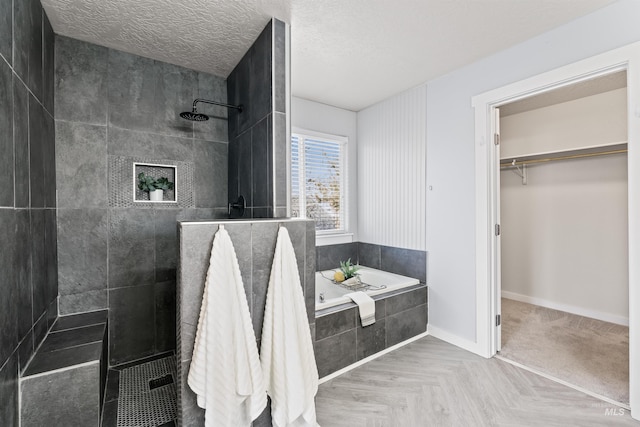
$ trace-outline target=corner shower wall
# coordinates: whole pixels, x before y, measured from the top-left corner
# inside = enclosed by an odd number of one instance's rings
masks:
[[[178,279],[178,375],[180,384],[178,390],[178,425],[195,427],[204,425],[204,411],[196,405],[196,397],[187,384],[187,376],[194,345],[196,331],[204,289],[205,279],[209,264],[213,239],[220,225],[224,225],[230,236],[236,252],[255,333],[259,349],[266,297],[279,225],[287,227],[294,248],[305,299],[305,304],[313,338],[315,327],[314,303],[315,299],[315,224],[312,220],[296,219],[278,220],[190,222],[181,222],[179,229],[179,241],[180,265]],[[270,410],[266,409],[260,417],[254,422],[254,426],[271,426]],[[223,287],[227,282],[212,282]]]
[[[194,123],[179,118],[179,112],[190,110],[193,100],[199,97],[226,102],[226,81],[222,78],[65,37],[56,37],[56,166],[58,186],[58,232],[60,313],[69,314],[109,308],[109,326],[110,364],[116,364],[175,349],[175,292],[177,257],[177,220],[227,217],[227,137],[226,108],[206,107],[202,110],[213,117],[207,122]],[[178,203],[133,203],[133,162],[177,165],[177,175],[186,178],[177,182]]]
[[[4,426],[18,426],[18,376],[23,370],[57,315],[57,286],[56,215],[54,156],[55,151],[53,81],[54,34],[48,19],[39,1],[0,1],[0,276],[0,423]]]
[[[283,217],[287,216],[287,149],[290,132],[287,116],[288,101],[288,73],[286,69],[288,62],[288,28],[285,23],[276,19],[272,19],[227,79],[228,104],[243,105],[243,111],[229,110],[229,142],[229,202],[235,202],[241,194],[245,198],[247,208],[244,213],[244,218],[260,218]]]

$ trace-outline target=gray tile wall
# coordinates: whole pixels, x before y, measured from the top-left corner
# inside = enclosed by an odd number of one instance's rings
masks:
[[[180,264],[178,282],[178,374],[180,381],[178,404],[178,414],[183,426],[203,426],[203,411],[196,405],[195,396],[186,383],[186,379],[192,354],[200,309],[213,238],[220,224],[224,224],[231,237],[237,257],[259,348],[266,296],[278,229],[281,224],[287,227],[294,247],[305,297],[308,319],[313,334],[315,327],[315,223],[309,220],[292,219],[288,220],[253,221],[230,223],[201,223],[189,222],[180,224],[179,235]],[[263,414],[253,425],[271,426],[268,414]]]
[[[55,144],[53,98],[53,69],[54,37],[50,23],[38,0],[11,1],[0,0],[0,183],[0,225],[3,231],[0,235],[0,338],[0,418],[2,426],[17,426],[19,417],[18,408],[18,374],[23,370],[57,315],[57,281],[55,173]]]
[[[229,103],[243,106],[243,111],[229,110],[229,167],[228,171],[229,193],[229,202],[235,202],[241,194],[246,200],[247,208],[244,213],[245,218],[267,218],[284,216],[288,203],[286,195],[287,175],[287,166],[286,75],[286,57],[288,50],[286,44],[286,23],[273,18],[268,24],[252,46],[228,77],[227,84]],[[275,161],[275,183],[274,180],[274,159]]]
[[[317,258],[316,265],[318,271],[338,268],[340,261],[344,261],[350,258],[354,264],[355,263],[374,268],[419,279],[421,283],[426,283],[427,252],[360,242],[323,246],[317,248]]]
[[[65,37],[57,36],[56,41],[55,74],[56,177],[58,184],[58,235],[60,312],[69,314],[109,308],[109,362],[118,364],[175,348],[175,314],[177,251],[177,219],[223,218],[227,216],[227,113],[223,108],[201,106],[202,112],[211,115],[210,121],[194,123],[179,118],[179,112],[189,111],[195,97],[227,102],[226,79]],[[132,185],[109,171],[109,159],[114,158],[151,158],[162,164],[184,162],[193,167],[193,208],[180,208],[171,205],[120,207],[108,196]]]
[[[319,313],[315,323],[315,332],[316,336],[315,347],[316,360],[320,377],[326,376],[360,360],[422,333],[426,332],[428,315],[427,290],[426,285],[418,285],[407,290],[403,290],[386,295],[375,297],[376,323],[366,327],[362,327],[357,306],[337,311],[330,309]]]

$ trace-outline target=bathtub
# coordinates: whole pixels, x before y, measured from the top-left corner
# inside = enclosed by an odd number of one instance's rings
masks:
[[[316,272],[315,278],[316,294],[316,299],[315,310],[317,311],[343,304],[350,303],[352,300],[344,295],[357,290],[361,290],[372,297],[404,288],[420,284],[418,279],[404,276],[371,268],[369,267],[361,266],[358,272],[362,283],[371,286],[367,289],[347,289],[333,282],[332,278],[336,269]]]

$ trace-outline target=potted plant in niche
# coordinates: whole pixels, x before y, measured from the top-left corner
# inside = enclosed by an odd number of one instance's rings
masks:
[[[142,172],[138,174],[138,188],[143,191],[149,192],[150,201],[163,201],[164,190],[172,190],[175,185],[165,177],[156,178],[149,176],[147,176]]]

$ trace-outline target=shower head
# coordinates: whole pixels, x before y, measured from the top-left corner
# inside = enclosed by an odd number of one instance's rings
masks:
[[[181,117],[187,120],[194,121],[206,121],[210,118],[206,115],[201,113],[197,113],[197,111],[195,107],[194,107],[191,112],[184,112],[180,113],[180,117]]]

